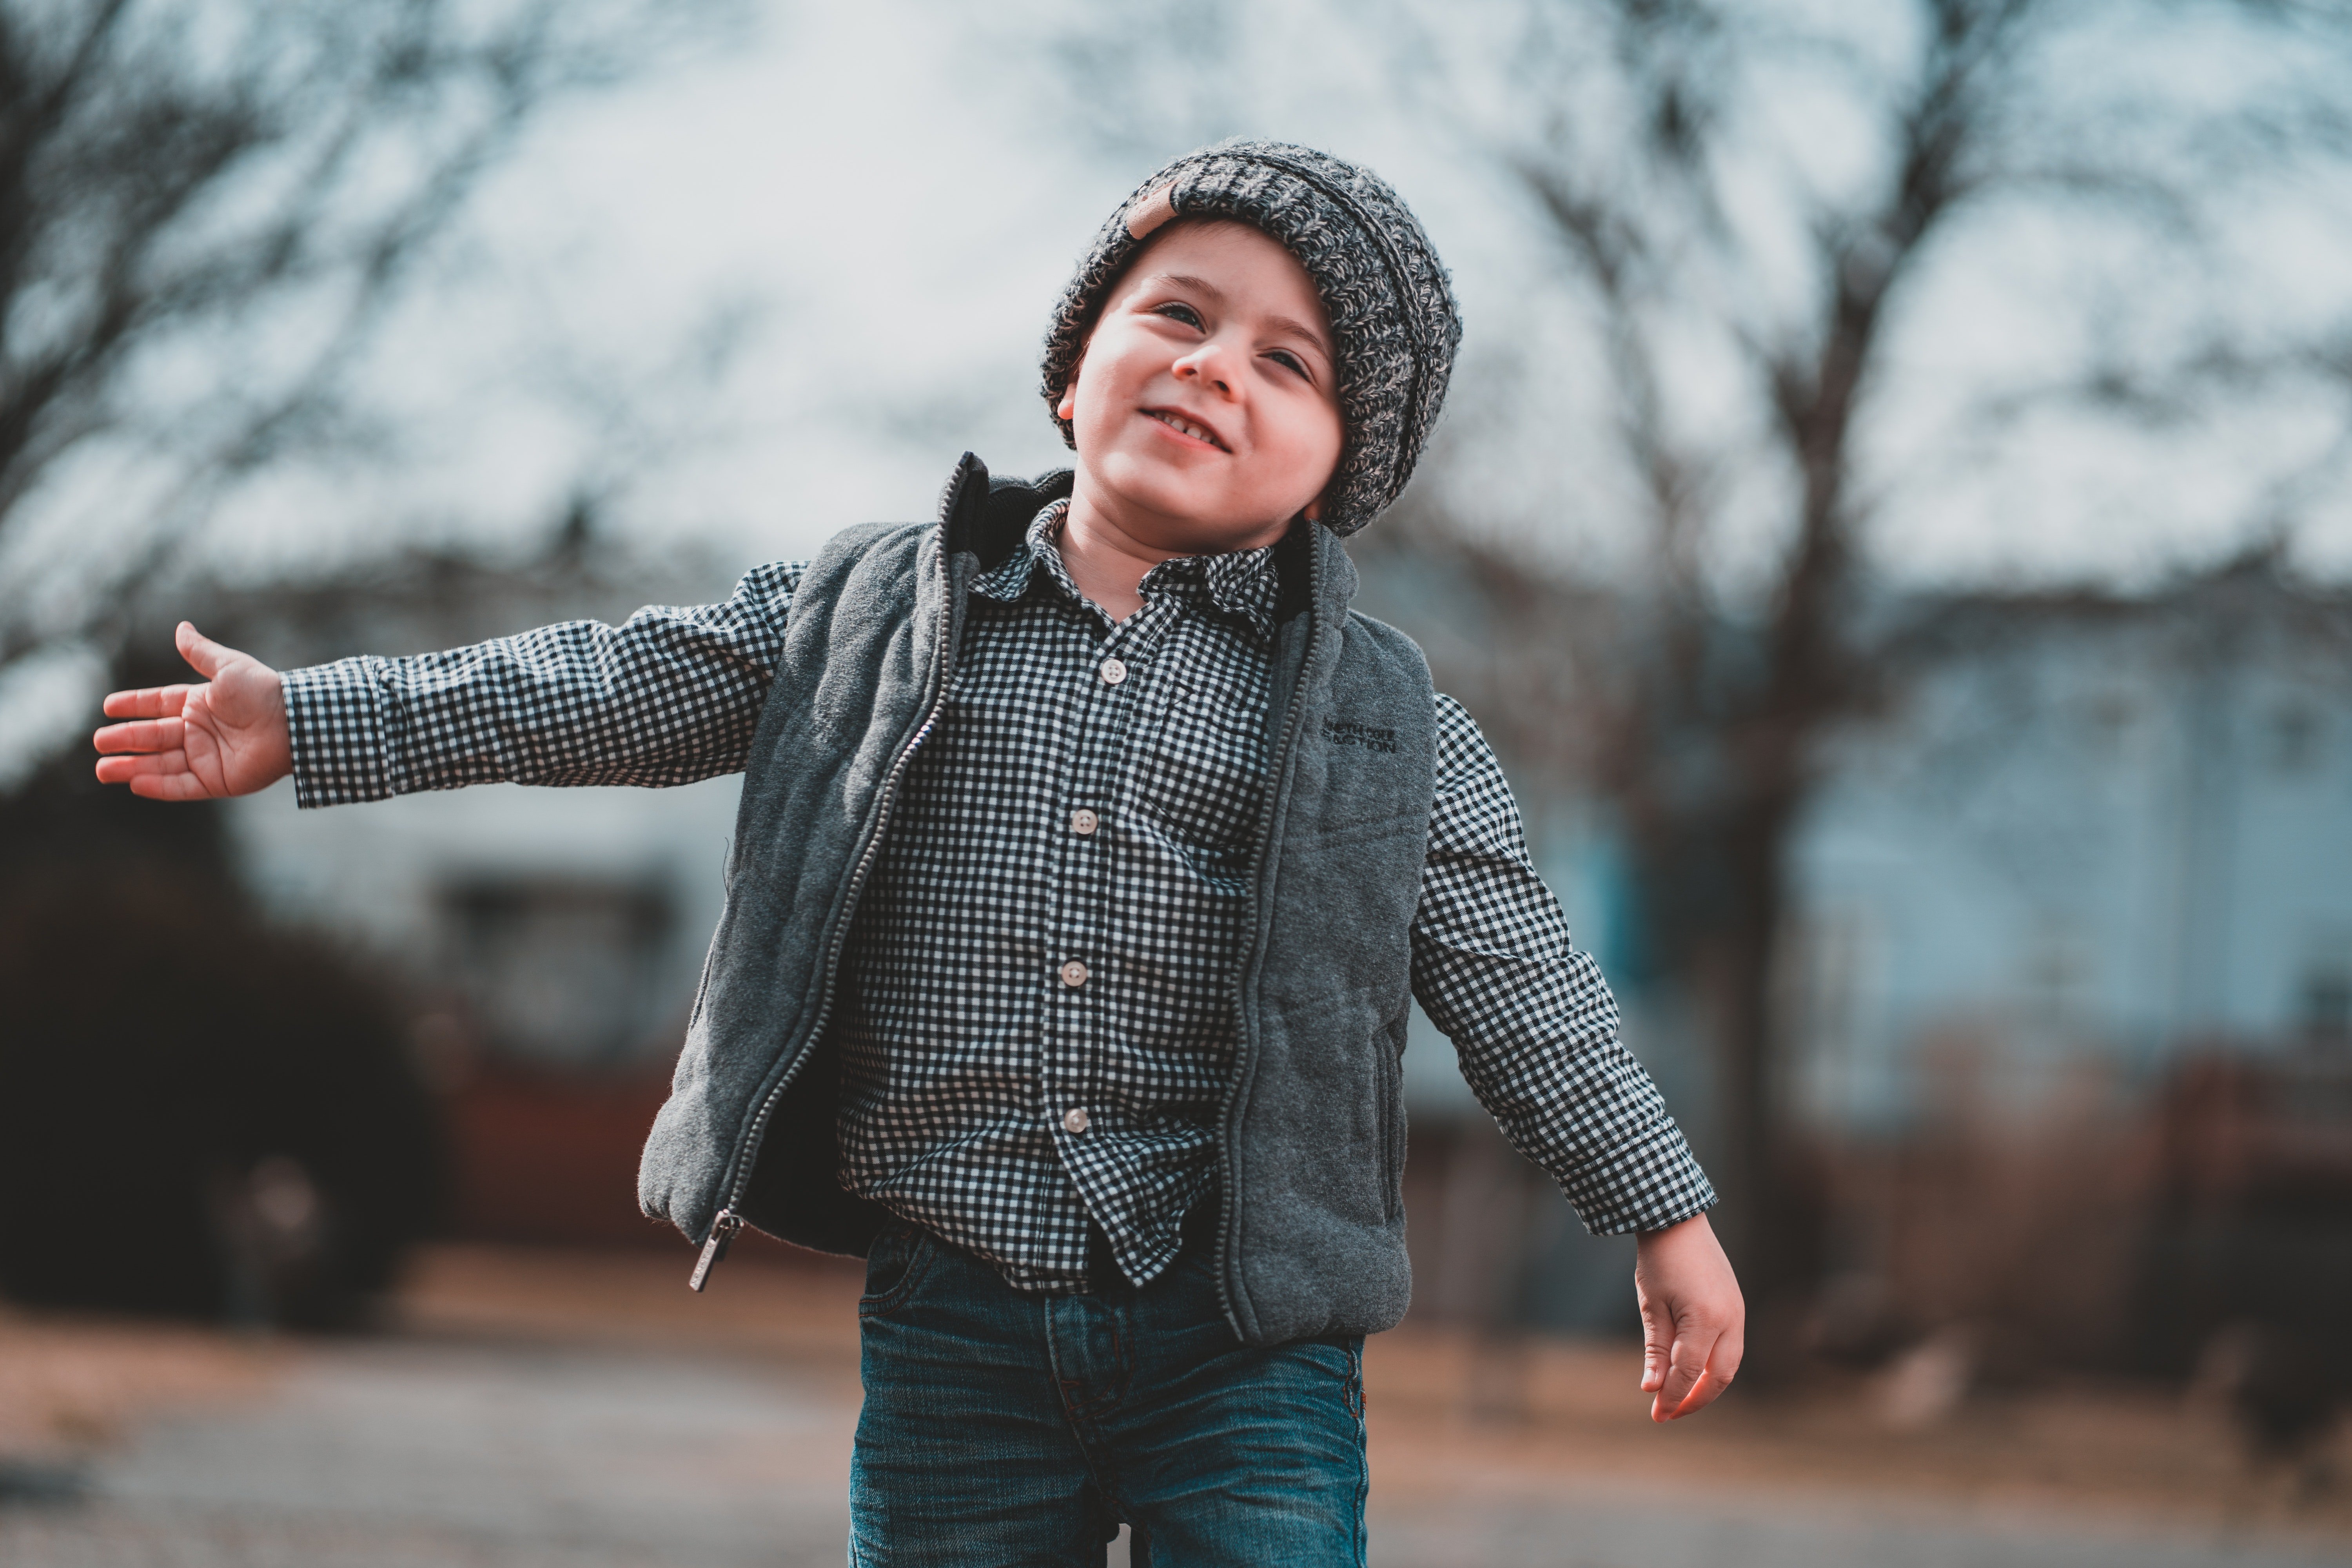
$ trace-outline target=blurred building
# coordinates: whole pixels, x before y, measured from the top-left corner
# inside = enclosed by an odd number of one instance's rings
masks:
[[[2146,595],[1974,596],[1906,605],[1884,715],[1844,737],[1794,847],[1785,991],[1792,1116],[1812,1151],[1831,1287],[1821,1333],[1857,1352],[1927,1331],[1960,1333],[1987,1375],[2073,1364],[2238,1380],[2263,1430],[2315,1432],[2352,1386],[2352,1357],[2309,1363],[2291,1397],[2272,1397],[2263,1355],[2231,1373],[2225,1364],[2352,1312],[2352,598],[2300,586],[2261,557]]]
[[[2352,1029],[2352,600],[2300,590],[2259,561],[2143,596],[1976,597],[1913,605],[1898,684],[1883,718],[1845,738],[1796,844],[1792,880],[1798,910],[1789,951],[1800,1113],[1826,1128],[1886,1129],[1915,1114],[1952,1054],[1972,1048],[1987,1091],[2025,1102],[2047,1098],[2051,1074],[2093,1059],[2146,1083],[2190,1049],[2343,1048]]]

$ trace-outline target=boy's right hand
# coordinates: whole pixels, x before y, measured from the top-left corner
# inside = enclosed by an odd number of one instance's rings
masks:
[[[95,768],[101,783],[128,783],[135,795],[163,800],[194,800],[251,794],[265,788],[291,772],[289,733],[278,673],[248,656],[212,642],[184,620],[175,633],[177,650],[209,683],[113,692],[104,700],[103,711],[111,718],[131,721],[100,728],[94,736],[96,749],[105,754]]]

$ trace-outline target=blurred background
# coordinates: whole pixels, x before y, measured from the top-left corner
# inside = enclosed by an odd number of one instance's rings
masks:
[[[1467,331],[1444,425],[1404,501],[1352,545],[1367,609],[1412,631],[1506,759],[1537,858],[1625,1005],[1627,1034],[1712,1172],[1754,1320],[1749,1372],[1708,1427],[1650,1434],[1630,1393],[1631,1239],[1592,1237],[1475,1105],[1424,1019],[1407,1051],[1413,1316],[1373,1346],[1376,1561],[1704,1561],[2106,1562],[2048,1519],[2109,1521],[2117,1562],[2342,1561],[2352,1538],[2352,8],[2326,0],[1269,0],[1222,3],[385,0],[364,5],[0,0],[0,1554],[29,1562],[740,1562],[836,1558],[855,1271],[772,1247],[693,1301],[683,1244],[635,1214],[632,1181],[719,904],[734,781],[665,792],[481,790],[297,815],[290,784],[223,805],[162,807],[93,784],[88,740],[103,690],[182,679],[170,629],[182,617],[280,668],[723,596],[737,574],[863,520],[922,518],[959,452],[1032,474],[1067,461],[1034,386],[1045,313],[1097,224],[1165,157],[1231,133],[1302,140],[1371,163],[1406,195],[1453,268]],[[692,1493],[598,1491],[652,1444],[742,1435]],[[1639,1486],[1697,1473],[1745,1508],[1662,1539]],[[450,1430],[545,1459],[527,1481],[451,1458]],[[759,1404],[709,1363],[630,1383],[682,1349],[762,1369]],[[1891,1506],[1941,1521],[1871,1534]]]

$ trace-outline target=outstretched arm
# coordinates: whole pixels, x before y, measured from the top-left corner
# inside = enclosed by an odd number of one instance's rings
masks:
[[[99,731],[99,777],[161,799],[194,799],[254,792],[293,772],[299,805],[320,806],[478,784],[671,785],[740,769],[781,653],[790,605],[802,568],[780,563],[747,574],[729,601],[707,606],[645,606],[618,626],[577,620],[447,651],[395,658],[365,656],[278,673],[182,626],[178,647],[212,684],[117,693],[106,699],[108,715],[131,721]]]
[[[93,739],[101,757],[95,770],[101,783],[128,784],[135,795],[162,800],[197,800],[247,795],[266,788],[289,773],[291,765],[288,721],[278,673],[250,657],[207,639],[184,620],[174,634],[178,651],[207,682],[115,692],[105,697],[103,712],[124,721],[100,728]]]

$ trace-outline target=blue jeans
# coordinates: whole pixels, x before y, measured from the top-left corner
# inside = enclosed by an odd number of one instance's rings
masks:
[[[1140,1289],[1119,1282],[1088,1295],[1033,1296],[1014,1292],[991,1267],[912,1226],[893,1226],[874,1246],[861,1311],[864,1395],[851,1475],[852,1568],[1098,1568],[1119,1521],[1129,1524],[1131,1562],[1158,1568],[1280,1563],[1289,1568],[1364,1563],[1367,1485],[1360,1338],[1302,1342],[1265,1351],[1243,1345],[1225,1323],[1206,1249],[1191,1246],[1157,1279]]]

